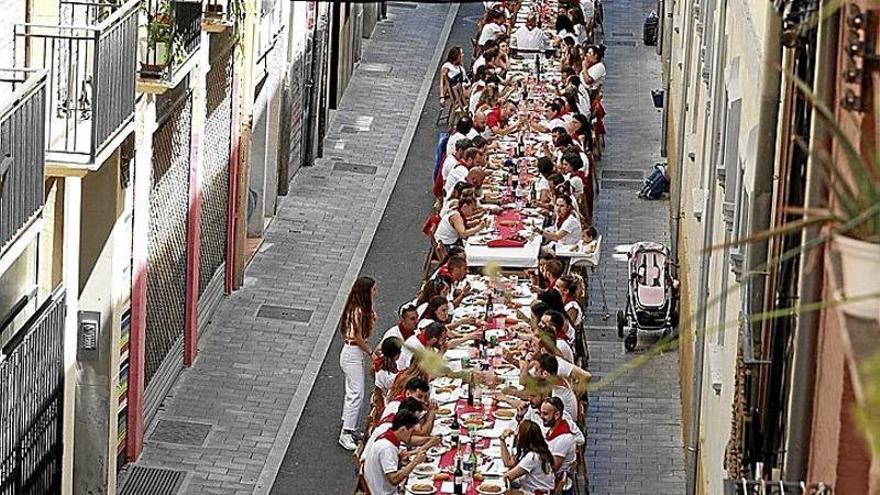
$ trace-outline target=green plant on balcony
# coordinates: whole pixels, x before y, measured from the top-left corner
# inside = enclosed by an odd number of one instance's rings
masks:
[[[172,15],[170,2],[164,1],[159,4],[154,12],[148,13],[147,34],[147,53],[146,58],[141,64],[141,72],[143,76],[150,78],[159,78],[171,61],[172,49]]]

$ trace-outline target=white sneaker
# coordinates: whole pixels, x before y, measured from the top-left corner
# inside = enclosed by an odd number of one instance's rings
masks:
[[[339,436],[338,443],[345,449],[349,451],[353,451],[357,449],[357,444],[352,434],[346,431],[342,431]]]

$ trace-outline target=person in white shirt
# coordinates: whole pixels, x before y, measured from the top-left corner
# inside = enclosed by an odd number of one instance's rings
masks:
[[[446,329],[440,323],[431,323],[409,338],[405,342],[401,354],[401,361],[406,368],[412,363],[413,356],[428,349],[438,351]]]
[[[566,123],[563,119],[563,112],[562,105],[557,101],[552,101],[545,105],[544,112],[544,122],[530,122],[531,129],[536,132],[546,133],[558,128],[565,128]]]
[[[591,379],[591,374],[587,371],[580,368],[571,363],[552,355],[543,354],[538,357],[537,364],[538,375],[554,383],[551,390],[551,396],[560,398],[565,406],[565,410],[570,412],[572,416],[577,417],[578,406],[576,390],[584,390]]]
[[[373,429],[368,438],[361,453],[360,460],[364,461],[367,453],[375,441],[386,432],[390,430],[394,419],[397,413],[403,411],[408,411],[413,413],[420,418],[420,424],[413,433],[413,437],[409,443],[412,445],[420,445],[429,439],[424,437],[418,438],[420,433],[424,431],[423,425],[425,417],[425,405],[416,398],[409,397],[400,402],[396,412],[380,418],[378,423]]]
[[[526,23],[515,31],[513,35],[513,40],[515,40],[515,48],[519,51],[543,51],[547,49],[550,42],[545,32],[541,29],[537,27],[537,18],[533,15],[529,15],[526,20]]]
[[[472,146],[457,156],[458,164],[453,167],[449,170],[444,178],[444,187],[445,197],[449,197],[457,183],[465,181],[469,171],[475,167],[479,167],[484,159],[482,151]]]
[[[538,424],[529,420],[523,420],[518,426],[515,440],[516,454],[512,455],[506,441],[514,433],[510,430],[505,430],[501,436],[501,454],[504,465],[509,469],[504,476],[505,480],[509,482],[518,481],[523,494],[543,493],[550,494],[555,486],[555,472],[553,468],[554,459],[552,454]]]
[[[400,464],[402,444],[410,442],[414,432],[419,423],[419,418],[413,413],[409,411],[400,411],[394,418],[390,429],[377,438],[364,454],[364,464],[363,471],[364,479],[372,495],[396,495],[400,484],[405,482],[415,467],[426,460],[427,443],[410,454],[408,463],[401,468]]]
[[[446,148],[446,152],[447,156],[455,152],[457,142],[467,137],[468,133],[472,130],[472,119],[468,116],[462,116],[455,125],[455,132],[450,135],[447,141]]]
[[[587,50],[587,56],[584,62],[584,68],[581,74],[581,82],[586,85],[592,96],[594,92],[598,91],[604,84],[606,73],[605,65],[603,61],[604,55],[604,47],[592,45]]]
[[[574,327],[580,327],[583,323],[582,309],[578,300],[584,297],[584,287],[583,280],[573,275],[566,275],[556,280],[555,287],[562,297],[566,313],[568,319]]]
[[[572,193],[576,198],[580,198],[583,194],[585,185],[578,173],[584,166],[580,152],[577,151],[576,147],[568,147],[565,151],[560,162],[562,174],[571,187]]]
[[[398,311],[399,318],[397,323],[386,331],[383,335],[380,344],[390,337],[396,337],[403,341],[410,337],[415,331],[418,320],[417,306],[411,302],[401,305]]]
[[[391,386],[398,373],[399,369],[397,365],[397,361],[400,356],[403,343],[403,339],[393,336],[382,340],[377,358],[374,362],[374,383],[376,388],[381,394],[383,401],[388,399],[388,394]]]
[[[462,162],[465,150],[472,147],[472,143],[470,139],[463,137],[456,141],[453,153],[447,153],[447,154],[441,167],[441,176],[445,182],[448,177],[450,172],[458,166],[462,165]]]
[[[450,211],[442,218],[437,227],[434,234],[434,239],[448,252],[453,246],[461,244],[463,240],[479,232],[486,227],[486,223],[485,219],[481,219],[478,223],[472,226],[468,227],[468,219],[476,213],[476,199],[472,197],[464,197],[459,200],[457,208]]]
[[[570,195],[562,195],[557,197],[555,201],[556,217],[556,223],[548,230],[539,229],[538,232],[545,238],[556,243],[564,245],[575,245],[581,239],[581,224],[574,212],[575,210],[573,200]]]
[[[506,26],[503,24],[504,20],[503,14],[497,11],[490,11],[488,14],[488,20],[482,29],[478,41],[478,46],[483,48],[488,40],[493,40],[506,33]]]
[[[569,342],[569,337],[566,332],[566,321],[564,316],[556,310],[546,310],[541,316],[538,324],[539,330],[538,335],[540,345],[549,352],[558,356],[571,363],[574,363],[574,354],[571,346]],[[555,349],[548,346],[550,341],[555,345]]]
[[[554,469],[556,473],[570,472],[572,466],[576,460],[576,451],[577,447],[576,438],[568,423],[563,417],[564,405],[558,397],[547,397],[541,405],[540,414],[544,428],[549,430],[545,436],[550,451],[554,458]]]

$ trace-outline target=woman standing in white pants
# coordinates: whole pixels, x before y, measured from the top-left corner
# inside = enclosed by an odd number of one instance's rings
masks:
[[[339,444],[347,450],[355,450],[357,445],[354,436],[358,426],[361,406],[365,393],[365,375],[364,360],[372,353],[367,341],[371,335],[377,318],[373,308],[373,301],[377,292],[376,281],[368,277],[360,277],[355,281],[342,314],[340,328],[344,342],[339,362],[345,377],[345,393],[342,416],[342,428],[339,438]]]

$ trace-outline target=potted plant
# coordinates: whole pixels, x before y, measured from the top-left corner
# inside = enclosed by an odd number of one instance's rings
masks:
[[[159,78],[171,61],[171,41],[172,19],[169,3],[163,1],[156,13],[152,14],[147,25],[147,46],[148,50],[145,59],[141,64],[141,76],[148,78]]]
[[[225,14],[224,7],[221,3],[215,0],[205,5],[204,16],[206,19],[215,20],[222,20]]]

